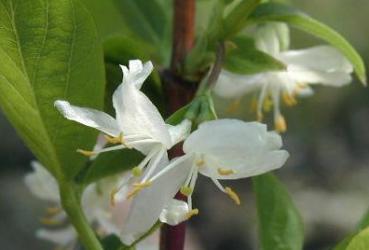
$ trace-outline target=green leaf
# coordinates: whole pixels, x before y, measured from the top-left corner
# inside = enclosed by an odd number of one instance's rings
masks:
[[[263,52],[256,49],[253,39],[244,36],[240,36],[231,41],[235,44],[236,48],[232,49],[226,56],[224,63],[224,68],[234,73],[241,74],[254,74],[267,71],[278,71],[287,69],[284,64],[273,57]]]
[[[356,233],[353,233],[348,236],[337,245],[334,249],[335,250],[346,250],[348,246],[351,242],[357,233],[358,232],[361,230],[366,229],[364,228],[369,227],[369,210],[368,210],[360,221],[357,227]]]
[[[82,1],[91,13],[93,16],[96,24],[100,39],[104,41],[112,36],[121,35],[131,36],[133,35],[124,18],[114,4],[113,0],[82,0]]]
[[[353,237],[345,249],[346,250],[368,250],[369,248],[369,227],[363,230]]]
[[[139,152],[135,150],[129,149],[123,149],[123,150],[107,152],[108,153],[101,154],[89,165],[84,168],[76,178],[77,183],[80,183],[84,185],[97,181],[103,178],[117,174],[131,169],[139,164],[143,160],[144,156]]]
[[[253,178],[253,186],[256,197],[257,207],[259,222],[259,228],[261,245],[261,249],[266,250],[300,250],[303,246],[303,226],[301,218],[286,189],[278,179],[273,174],[265,174]]]
[[[169,6],[164,7],[156,1],[152,0],[151,1],[143,0],[113,0],[121,14],[131,31],[144,41],[154,44],[158,51],[158,53],[161,57],[161,62],[165,62],[169,60],[171,41],[170,42],[171,32],[171,25],[169,13],[164,10]]]
[[[229,38],[231,36],[235,35],[247,25],[247,20],[249,16],[259,4],[260,4],[261,0],[242,0],[240,3],[233,7],[229,14],[225,17],[224,22],[224,33],[225,37]]]
[[[77,148],[91,148],[95,142],[96,132],[64,119],[54,107],[54,101],[58,99],[65,99],[76,105],[101,109],[103,104],[104,86],[104,74],[102,52],[98,42],[95,25],[88,11],[77,0],[61,1],[49,1],[43,0],[33,1],[0,0],[0,104],[7,117],[28,146],[36,156],[58,179],[65,178],[72,178],[83,166],[86,162],[85,158],[75,152]]]
[[[366,72],[364,63],[361,57],[348,41],[338,33],[326,25],[314,19],[290,6],[276,3],[266,3],[258,6],[254,12],[250,17],[250,21],[253,22],[278,21],[285,22],[301,30],[311,34],[329,43],[341,51],[354,66],[355,71],[358,77],[365,86],[366,84]]]

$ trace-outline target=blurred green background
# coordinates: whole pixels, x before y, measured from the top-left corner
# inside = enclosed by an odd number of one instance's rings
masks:
[[[328,249],[355,228],[356,224],[369,206],[369,118],[369,92],[356,80],[350,85],[339,89],[317,86],[315,95],[306,99],[300,99],[299,105],[292,108],[282,108],[290,127],[284,136],[285,148],[292,154],[286,166],[277,172],[287,186],[304,218],[306,237],[305,250],[319,250]],[[34,238],[34,234],[46,206],[30,194],[23,182],[23,177],[30,169],[29,163],[33,158],[2,114],[0,112],[0,222],[0,244],[4,250],[40,250],[53,249],[52,245]],[[258,249],[254,199],[250,189],[250,182],[245,180],[229,183],[240,193],[243,203],[240,207],[236,206],[204,178],[200,178],[194,201],[201,215],[191,219],[188,239],[196,249],[220,250],[224,249],[237,250]],[[339,31],[354,45],[367,62],[369,62],[369,41],[368,37],[369,5],[368,0],[293,0],[292,3],[314,17]],[[292,31],[292,47],[299,48],[320,44],[320,41],[300,32]],[[253,119],[253,115],[249,113],[248,101],[245,97],[242,110],[231,116]],[[218,99],[217,106],[223,112],[229,103]]]

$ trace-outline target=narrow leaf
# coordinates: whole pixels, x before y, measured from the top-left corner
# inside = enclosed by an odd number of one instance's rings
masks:
[[[240,36],[231,41],[236,45],[236,48],[232,49],[226,56],[224,63],[224,68],[234,73],[241,74],[254,74],[267,71],[278,71],[287,69],[284,64],[273,57],[261,51],[256,49],[253,39],[244,36]]]
[[[303,227],[301,218],[286,189],[278,179],[273,174],[265,174],[253,178],[253,186],[256,197],[257,207],[259,222],[259,228],[261,245],[261,249],[266,250],[300,250],[303,246]]]
[[[236,34],[246,26],[249,16],[259,4],[262,0],[242,0],[238,5],[234,6],[234,7],[230,13],[225,17],[224,21],[225,37],[229,38],[231,36]]]
[[[363,84],[366,85],[366,71],[364,63],[361,57],[358,53],[347,40],[334,30],[322,23],[299,11],[290,6],[276,3],[266,3],[258,6],[254,12],[250,17],[250,21],[253,22],[278,21],[285,22],[295,27],[313,35],[329,43],[341,51],[350,61],[354,65],[355,71],[358,77]]]

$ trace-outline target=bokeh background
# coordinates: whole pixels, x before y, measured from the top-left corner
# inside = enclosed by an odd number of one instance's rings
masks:
[[[300,99],[299,105],[292,108],[283,108],[290,128],[284,136],[285,148],[292,154],[286,166],[277,172],[288,188],[304,219],[306,239],[305,250],[319,250],[328,249],[355,228],[356,224],[369,207],[369,88],[363,88],[356,79],[351,85],[339,89],[322,87],[315,87],[316,93],[312,98]],[[29,163],[33,158],[32,154],[26,149],[12,127],[0,111],[0,244],[3,250],[42,250],[53,249],[52,245],[34,238],[34,234],[46,205],[33,197],[23,183],[23,177],[30,169]],[[240,194],[243,202],[241,206],[235,206],[206,179],[200,178],[195,195],[195,203],[202,215],[191,219],[188,239],[199,249],[219,250],[223,249],[236,250],[258,249],[256,235],[256,215],[254,198],[250,190],[251,185],[247,179],[230,183]],[[291,2],[306,12],[337,30],[350,40],[367,62],[369,62],[369,15],[369,0],[295,0]],[[292,47],[299,48],[319,44],[322,42],[300,32],[292,31]],[[249,101],[246,97],[242,104],[242,109],[232,116],[253,119],[253,115],[249,113]],[[221,113],[226,110],[228,103],[222,100],[217,100],[217,106]]]

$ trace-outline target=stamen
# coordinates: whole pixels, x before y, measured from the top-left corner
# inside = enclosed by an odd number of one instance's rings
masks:
[[[287,129],[287,125],[285,120],[283,116],[280,114],[278,115],[277,115],[274,121],[275,125],[275,127],[276,131],[280,133],[284,133]]]
[[[115,188],[111,191],[110,196],[110,203],[113,208],[116,204],[115,196],[119,191],[119,189],[117,188]]]
[[[132,168],[131,173],[132,171],[132,175],[136,177],[140,177],[142,174],[142,169],[141,168],[137,166],[137,167]]]
[[[241,102],[241,98],[239,98],[235,99],[233,102],[232,101],[229,105],[226,110],[226,113],[230,114],[234,114],[235,113],[239,110]]]
[[[87,157],[95,156],[97,153],[93,151],[89,151],[80,149],[77,149],[76,151],[81,154]]]
[[[199,209],[193,209],[187,213],[186,216],[186,220],[187,220],[194,216],[199,214]]]
[[[282,97],[284,101],[284,103],[288,106],[293,106],[297,104],[297,102],[296,98],[289,93],[288,92],[284,92],[282,95]]]
[[[202,159],[199,160],[198,161],[197,159],[196,164],[198,167],[202,167],[205,163],[206,162]]]
[[[219,168],[218,167],[217,171],[219,175],[227,176],[228,175],[235,174],[235,171],[231,169]]]
[[[131,190],[127,195],[127,199],[129,199],[135,196],[143,189],[147,187],[151,186],[152,182],[150,181],[145,181],[147,182],[137,183],[133,184],[134,188],[133,186],[132,192]]]
[[[50,218],[41,218],[40,221],[42,224],[51,226],[56,225],[61,225],[62,223],[63,222]]]
[[[241,201],[240,203],[240,199],[237,193],[233,191],[230,187],[227,187],[223,190],[225,190],[225,194],[226,192],[230,198],[238,205],[240,205]]]
[[[59,207],[49,207],[47,208],[46,209],[46,213],[49,215],[53,216],[58,214],[62,212],[62,209]]]
[[[265,112],[269,112],[271,109],[273,105],[273,103],[269,95],[264,99],[263,105],[263,109]]]
[[[106,135],[104,137],[107,141],[108,143],[113,144],[121,144],[123,140],[123,136],[122,132],[119,136],[115,137],[113,137]]]
[[[191,187],[187,186],[184,186],[180,188],[180,193],[188,197],[189,196],[192,194],[193,190]]]

